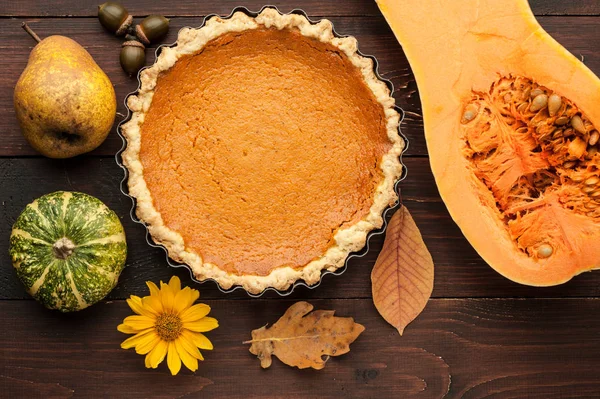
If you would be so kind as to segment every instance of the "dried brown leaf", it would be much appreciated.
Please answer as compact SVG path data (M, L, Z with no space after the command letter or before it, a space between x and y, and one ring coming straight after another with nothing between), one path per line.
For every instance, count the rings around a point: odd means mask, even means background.
M373 301L381 316L399 331L401 336L406 326L411 322L421 313L432 293L434 277L434 266L432 258L426 247L419 230L406 207L402 206L392 217L389 222L383 247L378 257L371 275Z
M354 322L353 318L334 317L334 311L318 310L308 314L313 309L312 305L306 302L297 302L289 308L285 313L275 324L268 328L265 326L252 331L252 340L243 343L251 343L250 352L258 357L263 368L269 368L272 362L271 356L274 355L287 365L294 366L302 369L310 367L317 369L322 369L330 356L339 356L350 351L349 345L364 331L364 327Z

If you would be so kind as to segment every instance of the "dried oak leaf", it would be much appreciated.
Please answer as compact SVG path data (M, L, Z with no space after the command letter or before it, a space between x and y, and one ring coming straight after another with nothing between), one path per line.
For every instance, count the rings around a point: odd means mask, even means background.
M350 351L349 345L364 331L365 327L354 322L353 318L334 317L334 311L318 310L308 314L313 308L312 304L302 301L292 305L278 321L269 328L265 326L252 331L252 340L243 343L251 343L250 352L258 357L263 368L269 368L272 362L271 356L274 355L287 365L294 366L302 369L310 367L317 369L322 369L330 356L339 356Z
M418 228L406 207L402 206L392 217L389 222L383 247L377 259L371 275L373 301L378 311L385 320L397 329L401 336L406 326L411 322L421 313L432 293L434 277L434 266L432 258L426 247Z

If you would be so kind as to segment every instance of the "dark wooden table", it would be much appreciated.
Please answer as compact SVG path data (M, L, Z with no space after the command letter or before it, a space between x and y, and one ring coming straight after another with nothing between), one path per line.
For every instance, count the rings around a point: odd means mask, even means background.
M535 288L513 284L490 269L465 240L439 197L428 164L418 92L407 60L373 1L363 0L276 1L284 13L298 6L311 16L331 18L339 32L357 36L362 51L379 58L381 74L394 82L396 103L407 111L402 129L411 141L405 160L409 177L401 184L403 201L415 217L435 261L435 289L425 311L401 336L381 319L372 304L369 275L383 240L375 239L372 252L365 258L353 262L343 277L327 276L318 290L298 289L288 298L280 298L271 292L260 299L250 299L243 293L221 294L213 283L194 285L185 270L168 268L163 251L146 245L144 228L129 219L130 200L118 191L122 172L113 159L122 142L113 129L107 141L93 153L70 160L50 160L37 155L22 138L14 113L11 93L35 42L20 29L21 21L28 21L42 38L56 33L71 37L87 48L114 83L121 113L123 97L137 87L137 81L126 77L119 65L120 40L104 32L95 17L98 0L0 1L0 244L0 318L0 396L9 398L26 397L157 397L416 398L451 398L600 397L600 272L586 273L559 287ZM130 253L127 266L116 288L104 302L76 314L64 315L48 311L29 298L16 277L6 251L11 226L25 205L42 194L61 189L82 191L100 198L120 215L127 231ZM118 348L125 336L115 328L130 311L124 300L131 294L146 295L145 281L167 280L173 273L201 291L201 299L211 305L221 327L208 335L215 345L195 374L185 370L172 378L164 364L157 370L145 370L142 356ZM278 318L296 300L309 300L316 308L335 309L339 315L352 316L367 327L347 355L332 359L322 371L292 369L276 360L266 372L241 342L250 338L250 331ZM600 74L600 2L596 0L530 0L542 25L595 72ZM135 17L158 13L171 17L171 28L166 43L174 42L179 27L200 25L202 15L213 13L227 14L238 4L258 11L263 1L199 0L168 1L132 0L124 2ZM153 49L146 52L149 64L154 58Z

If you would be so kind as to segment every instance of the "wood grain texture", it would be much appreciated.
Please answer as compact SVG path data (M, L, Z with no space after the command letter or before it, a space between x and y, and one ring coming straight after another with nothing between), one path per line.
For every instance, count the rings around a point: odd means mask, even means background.
M336 0L324 0L284 1L247 0L243 2L236 0L206 0L200 2L196 0L186 0L178 1L176 5L151 0L123 1L131 14L137 16L142 16L156 13L167 16L200 16L212 13L227 14L236 6L243 5L252 10L257 10L266 4L277 5L282 11L287 12L295 8L301 8L313 15L354 16L369 16L378 15L378 10L373 0L346 0L342 3ZM98 0L58 0L50 2L14 1L5 3L0 11L0 16L84 16L91 17L97 15ZM530 0L531 7L536 15L600 15L600 4L595 0Z
M420 103L414 78L402 50L381 15L367 18L347 17L330 17L339 33L357 36L362 52L376 56L379 62L379 71L386 78L392 81L396 89L395 97L397 104L405 110L406 114L402 127L403 133L411 140L407 155L427 155L423 131ZM37 155L35 151L25 141L16 122L13 105L12 95L15 84L26 65L29 53L35 42L20 29L21 19L0 19L0 49L3 55L0 59L0 68L3 72L0 76L0 130L2 137L0 144L0 157ZM137 80L128 78L119 65L120 40L105 32L95 18L45 18L32 20L30 24L40 36L45 37L54 34L61 34L71 37L86 48L112 80L118 98L118 113L126 113L123 101L126 95L137 88ZM541 17L540 22L560 42L577 56L582 58L593 71L600 74L600 42L597 38L600 24L600 17ZM164 43L174 43L179 28L186 26L199 26L201 18L172 18L170 32ZM114 127L109 139L92 154L112 155L122 146ZM147 63L154 61L154 49L147 49Z
M164 252L160 249L150 247L145 240L145 228L131 221L129 214L132 202L117 189L124 174L112 158L81 157L65 161L37 158L0 159L0 243L8 241L12 224L25 206L34 199L49 192L60 190L82 191L100 198L120 216L126 230L129 247L127 266L116 289L110 295L110 299L126 298L129 294L144 295L148 292L144 281L167 281L174 271L185 283L190 284L189 273L184 269L174 270L167 265ZM543 297L570 296L587 297L600 295L600 272L592 272L575 277L571 282L557 287L539 288L523 286L509 281L491 269L474 251L450 217L439 196L426 158L408 158L404 160L409 172L400 189L403 201L413 216L433 257L435 265L435 276L434 297ZM321 286L315 290L300 288L292 294L292 298L371 298L370 274L383 242L382 236L372 238L371 251L363 258L353 259L344 275L325 277ZM28 298L14 274L7 251L0 251L0 299ZM229 295L220 293L214 283L208 282L199 286L203 298L248 298L245 293L238 291ZM267 298L276 298L277 294L269 293Z
M600 392L600 299L588 297L600 297L600 271L582 275L559 287L537 288L516 285L490 269L463 237L439 197L426 158L404 158L410 173L401 186L403 199L421 230L436 265L433 298L424 311L407 329L402 339L377 313L371 300L370 274L384 239L374 238L368 256L352 260L344 276L327 276L318 290L298 289L285 300L272 292L259 300L249 300L245 293L221 294L213 283L194 285L185 269L168 268L163 251L146 244L144 227L129 220L130 201L117 190L123 173L111 157L122 145L114 130L105 144L91 155L60 162L38 157L21 136L12 107L12 91L34 43L19 27L27 19L40 35L65 34L84 45L114 82L121 113L123 97L137 87L137 81L126 78L118 63L120 41L103 31L95 17L97 0L59 0L51 2L3 1L0 10L0 241L7 244L11 225L26 204L42 194L61 189L83 191L99 197L121 216L128 235L130 251L128 265L109 300L76 314L64 315L50 312L28 298L12 269L7 252L0 250L0 397L55 398L127 397L194 398L410 398L458 398L593 398ZM222 327L208 334L216 347L195 375L187 370L172 378L164 364L159 370L145 370L142 357L118 347L126 337L115 328L130 311L123 299L132 294L147 295L146 280L168 280L173 273L181 277L183 283L201 289L201 300L207 300ZM295 370L276 360L266 372L241 342L250 338L250 331L278 318L296 300L307 300L319 309L335 309L338 316L351 316L367 328L347 355L331 359L325 370ZM409 155L425 157L426 151L417 86L402 51L372 0L331 0L283 1L274 2L285 12L300 6L313 16L328 16L340 32L357 36L362 50L379 58L381 73L395 83L397 102L407 113L402 129L411 141ZM596 0L530 0L535 14L554 16L539 18L543 26L596 73L600 73L600 2ZM167 43L173 41L180 26L197 26L205 13L228 13L240 1L220 0L161 2L150 0L124 0L131 12L139 17L153 12L174 16ZM264 1L248 0L243 4L257 10ZM148 63L153 61L154 50L147 50ZM88 18L53 18L62 16L79 16ZM472 297L503 298L507 299L476 299Z
M376 314L369 300L312 300L311 304L320 309L336 309L336 315L353 317L367 328L346 355L330 359L327 366L321 371L294 369L275 360L269 370L264 371L242 342L250 337L251 330L277 319L293 301L292 300L209 301L213 315L220 320L220 328L207 334L214 344L215 351L205 351L205 360L194 375L185 369L176 377L170 376L164 363L155 371L144 369L142 356L120 349L119 344L127 336L116 331L116 326L130 312L125 302L101 303L75 315L63 315L49 312L32 301L0 301L0 313L9 329L0 329L0 389L3 393L28 388L27 392L54 393L59 397L145 397L151 393L154 397L262 398L267 397L305 398L440 398L449 390L447 398L522 397L547 399L553 397L590 398L600 391L600 371L596 365L600 354L600 299L498 300L432 300L419 318L409 326L402 338Z

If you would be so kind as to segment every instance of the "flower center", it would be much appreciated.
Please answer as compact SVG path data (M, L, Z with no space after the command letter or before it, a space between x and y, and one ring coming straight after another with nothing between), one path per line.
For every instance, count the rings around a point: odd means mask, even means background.
M158 335L162 340L167 341L172 341L179 337L181 333L183 326L180 317L172 313L162 313L157 319L155 325L155 329Z

